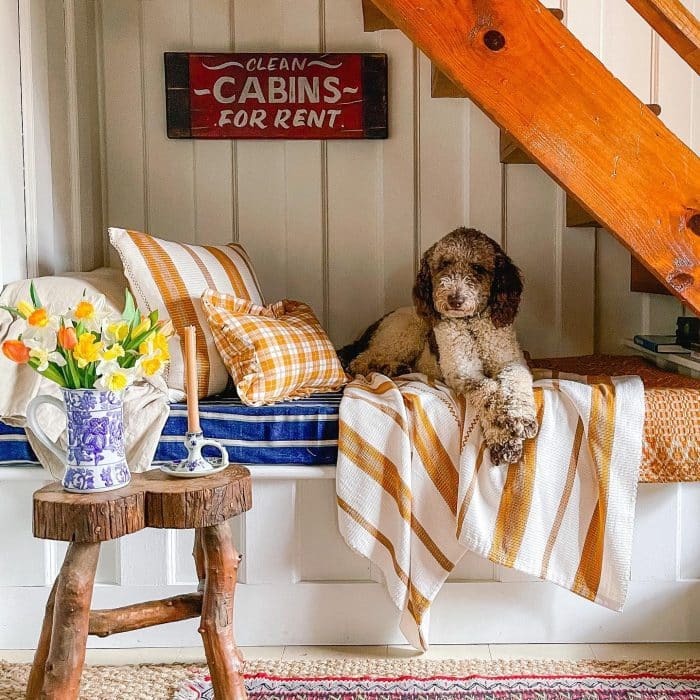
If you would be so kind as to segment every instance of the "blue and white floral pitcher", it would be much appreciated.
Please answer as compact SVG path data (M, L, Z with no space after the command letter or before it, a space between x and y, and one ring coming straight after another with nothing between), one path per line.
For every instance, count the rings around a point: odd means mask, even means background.
M62 388L64 401L45 395L35 397L29 404L27 410L27 424L39 441L56 455L66 466L62 484L65 490L78 493L90 493L117 489L127 485L131 477L126 461L123 436L123 397L121 392L92 389L72 389ZM37 420L37 410L45 402L65 412L67 419L68 446L67 454L50 439Z

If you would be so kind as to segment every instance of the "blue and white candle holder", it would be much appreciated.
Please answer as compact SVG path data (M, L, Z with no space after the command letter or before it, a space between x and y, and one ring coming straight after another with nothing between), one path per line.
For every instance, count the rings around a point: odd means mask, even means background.
M187 432L184 443L188 453L187 458L179 461L168 462L160 467L163 472L172 476L188 478L208 475L224 470L229 464L229 459L227 451L221 443L215 440L203 438L203 432ZM207 458L202 453L202 449L209 446L220 451L220 458Z

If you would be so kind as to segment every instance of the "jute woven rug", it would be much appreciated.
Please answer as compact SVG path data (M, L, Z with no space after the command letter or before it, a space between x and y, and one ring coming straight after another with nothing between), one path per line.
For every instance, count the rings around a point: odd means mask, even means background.
M439 661L342 659L332 660L288 662L248 662L247 683L251 700L421 700L600 700L700 700L700 660L684 661L584 662L552 661ZM213 698L204 667L171 663L167 665L114 666L90 666L83 672L80 700L168 700L196 698L206 700ZM29 665L0 662L0 699L5 700L23 700Z

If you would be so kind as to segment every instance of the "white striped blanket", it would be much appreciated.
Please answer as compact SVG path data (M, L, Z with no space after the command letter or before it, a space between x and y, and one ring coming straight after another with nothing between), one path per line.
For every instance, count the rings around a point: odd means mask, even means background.
M522 463L506 466L493 465L483 445L478 417L469 402L440 383L426 383L425 375L409 374L394 381L376 373L347 385L340 407L339 453L337 467L337 493L340 530L348 545L381 569L391 599L402 613L401 630L415 648L428 648L428 609L453 567L468 550L498 563L558 584L604 606L620 611L626 597L630 568L634 514L643 435L644 405L643 386L639 377L583 377L536 370L535 393L540 429L537 438L526 443Z

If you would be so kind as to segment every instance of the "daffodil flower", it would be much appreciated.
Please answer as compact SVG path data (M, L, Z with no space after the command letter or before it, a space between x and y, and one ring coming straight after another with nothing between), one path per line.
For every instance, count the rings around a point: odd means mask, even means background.
M134 369L126 369L121 367L115 362L111 363L103 363L103 366L98 371L99 376L95 383L95 388L117 392L124 390L133 383L136 378L136 373Z
M100 358L100 354L103 348L103 343L97 340L95 336L91 333L84 333L80 335L77 344L73 350L73 355L79 368L84 369L90 362L97 362Z
M117 360L125 356L125 351L121 344L115 343L107 349L102 352L101 359L108 362Z
M160 332L157 332L147 340L143 342L139 345L139 353L143 356L148 356L157 355L164 361L168 361L170 357L168 342L168 337Z
M112 322L103 323L103 334L102 336L104 340L110 343L117 343L121 344L127 337L129 333L129 324L122 320Z
M104 295L95 295L90 297L83 297L72 311L71 317L75 324L82 323L84 327L90 332L100 333L104 322L113 316L113 312L106 308L106 299Z
M26 340L32 339L42 346L55 348L56 344L56 335L58 331L60 323L60 317L54 311L52 306L41 307L37 308L32 307L26 302L21 302L29 308L23 308L21 313L27 313L25 318L26 328L23 333L23 338Z
M35 307L29 302L25 301L20 301L16 308L20 316L25 320L35 311Z
M40 342L35 339L29 339L24 341L29 349L29 357L38 361L36 368L37 372L43 372L47 370L51 362L60 368L66 365L66 361L62 354L56 350L56 346L55 341L52 347L43 346Z
M150 330L151 326L151 322L148 318L144 318L137 326L135 326L132 332L132 337L135 338Z

